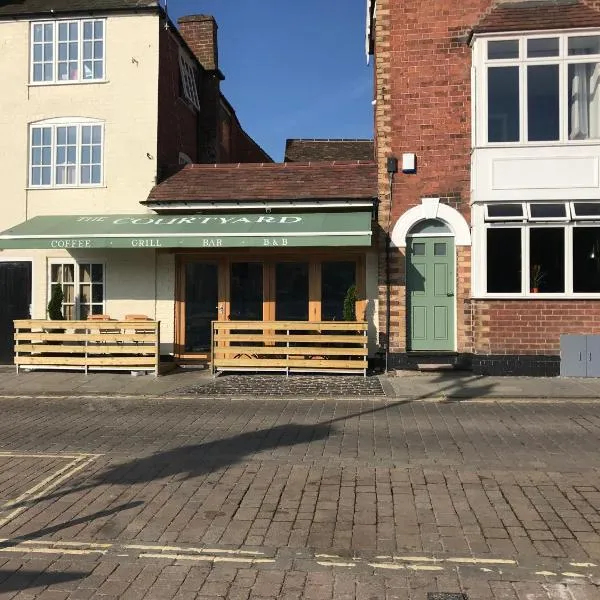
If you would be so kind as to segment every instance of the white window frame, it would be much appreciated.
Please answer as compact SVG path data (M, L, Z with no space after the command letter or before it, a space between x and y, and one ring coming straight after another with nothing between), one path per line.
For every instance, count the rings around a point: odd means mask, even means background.
M57 258L48 260L47 281L47 304L51 298L53 282L52 279L52 267L59 265L73 265L74 269L74 279L73 283L74 289L73 310L75 320L80 320L82 304L89 305L90 309L94 305L101 305L102 309L100 314L105 314L106 310L106 262L99 260L78 260L66 258L62 259ZM79 294L81 283L86 284L81 279L81 268L85 265L102 265L102 291L103 293L102 302L92 302L90 297L90 303L82 303ZM63 310L64 302L60 309Z
M29 130L28 188L33 189L104 187L105 141L104 121L89 118L67 117L63 118L49 119L30 123ZM58 127L76 127L76 160L74 165L76 174L74 183L56 183L57 163L57 131ZM100 182L81 182L82 166L93 166L97 163L82 163L82 130L83 126L98 126L100 130L100 145L101 151L100 164ZM42 163L43 167L50 166L50 184L34 184L33 179L34 168L41 165L33 165L33 145L34 129L50 128L51 133L50 150L51 160L49 165Z
M482 147L549 146L566 144L577 145L600 144L600 138L570 140L568 133L568 106L566 102L568 86L568 65L573 64L581 64L595 62L600 63L600 54L576 55L568 56L568 38L600 36L600 30L593 30L578 30L575 34L573 30L549 31L514 35L502 34L478 36L473 45L474 82L477 93L475 98L476 128L476 145ZM555 140L527 141L528 126L527 87L527 67L533 65L559 65L559 138ZM519 67L519 140L504 142L488 142L488 70L488 66L501 67ZM559 38L559 55L554 57L526 58L527 39L543 39L546 38ZM519 58L511 59L487 59L487 41L519 41Z
M96 18L92 19L44 20L31 22L29 32L30 38L29 49L30 53L29 64L29 81L31 86L81 84L97 83L106 81L106 54L107 20L103 18ZM59 51L58 28L61 23L71 24L76 23L78 28L77 47L77 78L71 79L58 79L58 63L63 61L59 61L58 57ZM34 80L34 65L40 63L40 61L34 61L34 32L35 26L52 25L52 59L48 61L42 61L41 64L48 63L52 65L52 78L48 80ZM98 58L84 59L84 42L83 35L85 23L91 23L93 29L96 22L101 22L103 34L102 40L102 56ZM83 78L83 63L92 61L92 78ZM100 60L102 64L102 78L93 78L93 64ZM92 44L98 40L93 36Z
M180 50L179 55L179 62L183 96L187 102L193 106L196 110L200 111L200 103L198 93L198 87L197 70L194 64L184 52Z
M581 299L600 299L600 292L573 292L573 230L579 227L590 228L596 226L600 232L600 217L589 218L583 217L576 217L572 211L570 220L551 218L541 219L487 218L486 204L473 204L472 218L473 222L473 280L474 298L507 299L513 298L542 299L568 298ZM559 228L564 229L564 292L530 292L530 237L526 230L537 228ZM487 292L487 231L492 228L511 229L518 228L521 232L521 292ZM566 202L568 212L571 203ZM526 210L529 216L529 209L527 205Z

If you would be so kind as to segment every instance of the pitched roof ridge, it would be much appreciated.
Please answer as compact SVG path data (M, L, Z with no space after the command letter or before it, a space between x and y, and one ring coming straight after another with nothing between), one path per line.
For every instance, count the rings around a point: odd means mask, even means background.
M257 163L200 163L188 164L183 167L180 172L188 170L235 169L246 169L250 170L265 169L284 169L330 167L352 167L370 165L376 165L376 161L366 160L360 160L335 161L315 161L293 162L294 161L269 163L265 162Z

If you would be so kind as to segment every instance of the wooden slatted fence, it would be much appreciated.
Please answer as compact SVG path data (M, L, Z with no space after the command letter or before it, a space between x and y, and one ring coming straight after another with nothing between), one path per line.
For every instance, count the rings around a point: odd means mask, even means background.
M338 372L367 374L368 343L366 322L321 322L273 321L214 321L212 329L212 372L249 370L259 371L312 372Z
M159 359L160 323L156 321L90 321L14 320L15 355L14 360L18 373L20 368L33 369L80 369L86 372L90 370L103 370L154 371L156 377L159 373Z

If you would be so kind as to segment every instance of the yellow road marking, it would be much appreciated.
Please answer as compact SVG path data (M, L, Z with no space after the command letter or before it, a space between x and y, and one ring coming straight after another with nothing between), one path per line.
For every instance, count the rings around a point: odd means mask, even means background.
M274 563L275 559L238 557L224 556L193 554L189 555L183 554L159 553L141 553L139 558L164 558L174 560L182 560L203 561L232 563L239 562L249 564L255 564Z
M128 549L174 552L201 553L210 553L221 554L261 556L265 554L263 552L228 549L200 548L190 547L192 548L187 548L175 546L161 546L153 545L131 544L125 544L121 547Z
M22 502L29 502L40 498L57 487L76 473L90 465L99 455L80 454L73 460L66 465L56 471L31 488L27 490L15 499L4 504L2 508L8 508ZM4 517L0 518L0 528L30 507L26 504L18 507ZM33 454L26 457L33 458L42 456ZM10 456L17 457L17 455L12 455L6 454L3 456ZM56 458L62 458L57 455Z

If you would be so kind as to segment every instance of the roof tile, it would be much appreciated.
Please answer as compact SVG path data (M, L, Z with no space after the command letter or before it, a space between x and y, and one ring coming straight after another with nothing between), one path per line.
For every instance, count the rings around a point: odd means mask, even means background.
M190 202L240 201L374 198L377 194L377 166L375 162L355 161L350 162L278 163L250 163L203 165L196 164L187 166L158 185L154 187L149 196L148 202L179 201Z
M593 27L600 27L600 11L586 4L581 0L534 0L522 1L496 3L473 28L473 33L487 33L517 31L564 29L571 29Z

